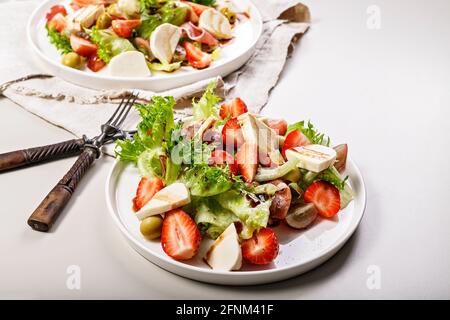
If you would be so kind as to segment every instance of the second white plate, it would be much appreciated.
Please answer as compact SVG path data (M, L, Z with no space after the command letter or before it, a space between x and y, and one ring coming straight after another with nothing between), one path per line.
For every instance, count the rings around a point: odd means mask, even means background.
M258 10L250 0L240 0L235 3L237 7L249 13L250 19L246 22L238 25L234 31L235 38L222 49L219 60L213 62L209 68L198 70L191 67L183 67L173 73L156 73L150 77L138 77L130 78L109 76L106 68L97 73L86 70L77 70L60 64L61 56L49 41L45 27L45 14L54 4L64 4L67 8L70 1L66 0L46 0L33 12L28 22L27 29L28 42L36 56L38 62L45 70L51 74L78 85L95 89L143 89L157 92L190 84L202 80L218 76L224 76L234 71L243 65L251 56L262 33L262 19Z

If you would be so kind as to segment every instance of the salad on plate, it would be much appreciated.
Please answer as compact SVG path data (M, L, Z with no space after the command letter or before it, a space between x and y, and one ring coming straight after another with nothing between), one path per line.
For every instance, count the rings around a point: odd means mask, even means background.
M292 228L300 230L310 227L317 218L331 219L353 199L353 191L341 172L345 169L347 156L347 144L332 146L329 138L317 130L310 122L300 121L288 124L286 120L269 118L249 112L245 102L239 98L223 101L214 91L217 82L211 82L201 98L192 100L193 116L176 121L174 115L175 100L171 97L155 96L149 105L135 105L142 119L133 138L117 141L116 152L119 160L136 165L141 176L134 199L130 199L130 213L139 218L141 235L150 241L160 241L164 252L175 260L189 260L198 254L202 239L208 238L215 240L202 258L214 270L226 271L239 270L244 262L259 265L271 264L280 252L277 237L277 225L286 224Z
M173 72L184 67L199 69L208 68L215 60L220 59L221 48L233 41L235 30L238 25L248 21L248 13L239 11L231 0L199 0L185 1L163 0L73 0L66 6L60 4L52 6L45 16L48 39L56 48L62 56L61 63L68 67L96 72L103 70L112 76L133 77L147 77L156 72Z

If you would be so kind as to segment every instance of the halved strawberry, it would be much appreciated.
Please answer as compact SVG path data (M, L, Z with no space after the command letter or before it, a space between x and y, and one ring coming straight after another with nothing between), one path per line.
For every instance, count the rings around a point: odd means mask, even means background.
M237 162L233 156L229 153L227 151L221 150L214 150L211 154L211 156L208 161L209 165L214 165L221 166L228 165L232 174L237 176L238 172L238 166Z
M244 136L243 138L242 130L237 118L232 118L227 121L223 127L222 132L223 143L229 147L235 148L238 147L242 145L244 141Z
M219 114L222 119L227 119L225 118L231 117L235 118L249 111L244 101L238 97L226 102L225 102L221 105Z
M337 214L340 209L340 195L339 191L335 186L330 183L323 181L316 181L309 186L306 190L304 194L304 199L306 203L313 203L317 209L320 215L326 218L330 218Z
M241 245L242 252L242 256L248 261L254 264L258 264L259 265L271 263L277 256L279 251L279 245L275 232L270 228L262 228L249 239L243 241Z
M184 2L190 6L194 11L197 16L200 16L202 12L208 9L212 7L207 6L192 2L186 1L182 1Z
M60 13L56 13L48 23L48 28L51 30L57 30L58 32L62 32L65 28L67 24L65 17Z
M98 57L97 53L95 53L90 56L89 57L87 63L87 67L94 72L97 72L107 65L106 64L106 63Z
M186 213L180 209L176 209L166 213L163 222L161 234L161 241L162 247L166 254L177 260L187 260L192 258L197 252L199 248L201 240L201 235L194 220Z
M55 15L59 13L60 14L63 16L67 16L67 12L64 6L60 5L53 5L46 14L46 18L47 22L51 21Z
M309 140L301 131L297 130L292 130L287 136L284 142L282 149L282 153L283 157L287 157L285 155L286 150L296 147L298 147L308 145L311 143Z
M183 46L186 52L186 57L188 61L191 66L197 69L202 69L207 67L211 64L212 60L209 54L204 52L200 49L191 43L186 41L184 43L183 41Z
M73 50L78 54L85 57L88 57L93 54L97 52L97 46L89 41L85 39L76 36L72 34L70 37L70 44Z
M258 164L258 145L249 143L244 143L240 148L236 154L236 159L239 167L239 171L243 177L245 182L249 183L253 182L255 176L256 176Z
M141 25L141 20L138 19L134 20L121 20L117 19L112 21L112 28L115 33L119 36L122 37L127 38L131 37L133 30L134 29Z
M334 149L335 150L337 154L336 159L336 161L334 165L336 169L340 172L344 170L345 170L347 158L348 151L348 147L347 144L340 144L342 145L335 146Z
M136 196L133 200L133 210L138 211L146 204L150 201L153 196L164 187L162 180L156 177L150 178L146 177L142 177L140 181L136 192Z
M267 124L268 126L274 130L280 135L285 135L288 126L287 122L283 119L268 119Z

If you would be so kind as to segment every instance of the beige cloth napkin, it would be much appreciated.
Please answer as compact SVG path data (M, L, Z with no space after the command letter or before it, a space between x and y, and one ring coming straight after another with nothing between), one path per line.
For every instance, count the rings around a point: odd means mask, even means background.
M293 44L309 27L310 18L309 9L295 0L253 0L263 16L264 26L263 34L257 45L255 53L243 67L223 79L218 78L222 96L241 96L253 112L259 112L267 102L270 90L275 86ZM122 91L97 91L77 86L56 78L30 80L12 85L3 94L22 107L53 124L61 127L78 136L85 134L91 136L98 133L99 127L110 115L116 104L126 92ZM26 1L0 2L0 39L2 43L0 54L0 83L29 74L42 73L33 63L32 53L26 44L26 22L31 13L40 1ZM184 102L201 93L211 79L207 79L187 86L159 93L163 95L172 95L181 102L177 111L181 116L191 113L189 109L183 109ZM131 128L135 126L138 120L137 114L132 114L127 121L127 127ZM139 97L147 101L154 93L139 90Z

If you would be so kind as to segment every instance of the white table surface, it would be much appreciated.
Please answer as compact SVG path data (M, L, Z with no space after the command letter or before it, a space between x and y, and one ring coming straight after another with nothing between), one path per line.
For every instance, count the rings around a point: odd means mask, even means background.
M241 299L450 298L450 160L450 1L389 0L361 1L304 1L311 9L314 23L288 62L277 87L273 91L265 114L288 119L309 118L333 137L335 142L349 142L350 154L359 166L364 176L368 193L367 209L361 225L355 234L338 254L319 268L294 279L270 285L250 287L227 287L204 284L179 277L154 266L130 248L114 226L107 211L104 192L105 179L114 160L106 157L97 162L81 183L63 216L53 232L46 234L32 231L26 224L27 217L75 160L69 159L2 174L0 178L0 209L2 225L0 235L0 298L92 298L135 299L159 298L168 299L237 298ZM70 134L25 111L6 99L0 97L0 152L55 142L70 138ZM66 285L69 265L79 265L81 272L81 290L69 290ZM381 16L380 29L368 29L366 9L372 4L379 5ZM366 285L371 265L380 270L380 290L370 290Z

